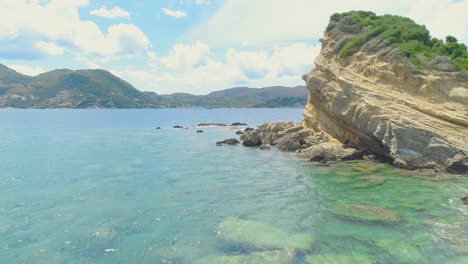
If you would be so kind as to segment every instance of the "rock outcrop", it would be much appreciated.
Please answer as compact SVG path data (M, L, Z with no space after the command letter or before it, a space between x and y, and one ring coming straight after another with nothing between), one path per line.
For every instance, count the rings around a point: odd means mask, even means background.
M409 169L429 168L434 170L464 173L468 172L468 75L467 71L451 72L440 72L433 68L424 70L413 68L406 64L389 59L389 54L395 50L384 41L368 43L353 55L345 58L339 55L339 51L348 36L352 36L353 32L343 32L337 27L321 39L322 46L320 54L316 59L314 70L303 76L309 91L309 97L305 112L305 128L317 133L322 131L345 144L390 158L396 166ZM319 158L325 155L319 150L314 150Z
M230 138L232 139L228 139L221 141L216 142L217 147L218 146L229 145L236 145L240 143L241 142L234 138Z
M322 132L315 132L307 128L302 124L296 124L292 122L281 122L277 123L265 123L255 130L246 132L241 135L242 145L249 147L259 147L263 150L267 150L274 146L281 151L296 152L298 157L307 159L313 162L326 163L333 161L360 159L363 157L363 151L344 145L340 142L328 136Z

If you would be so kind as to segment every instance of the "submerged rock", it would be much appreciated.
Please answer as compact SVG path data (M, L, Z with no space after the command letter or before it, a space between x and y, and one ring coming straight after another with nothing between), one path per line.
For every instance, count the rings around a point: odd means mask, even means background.
M384 183L385 181L386 180L382 177L373 175L368 175L370 176L365 176L361 178L360 179L371 185L379 185Z
M400 217L398 213L390 210L378 207L365 205L341 204L332 209L335 214L356 220L368 221L372 222L393 223L400 222Z
M292 234L286 230L263 223L250 220L246 220L235 218L229 218L218 225L219 236L227 240L229 240L249 244L259 248L276 249L309 249L312 247L313 241L312 237L308 234Z
M230 138L232 139L228 139L221 141L216 142L216 145L220 146L223 145L236 145L240 143L240 141L234 138Z
M393 257L399 261L394 261L400 263L417 264L421 264L428 263L427 259L423 257L417 248L409 244L405 243L401 241L388 239L383 239L376 241L377 245L386 251Z
M458 257L450 260L444 263L447 264L464 264L468 263L468 256L461 256L463 257Z
M312 256L308 256L306 259L306 263L313 264L372 264L372 261L367 256L335 255L314 255Z
M294 257L294 250L274 250L272 251L254 252L248 255L222 256L218 256L206 257L194 262L197 264L287 264L291 263Z
M401 169L397 169L396 172L405 176L407 176L423 180L432 181L453 181L459 179L456 175L444 173L439 173L431 169L409 170Z
M373 173L378 171L379 169L380 168L378 163L374 162L366 162L362 161L364 162L355 163L351 165L352 169L353 169L360 172L367 173Z

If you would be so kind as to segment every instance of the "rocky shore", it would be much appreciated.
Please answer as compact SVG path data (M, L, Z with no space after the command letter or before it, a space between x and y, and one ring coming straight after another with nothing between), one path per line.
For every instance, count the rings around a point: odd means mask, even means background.
M301 124L297 124L292 122L281 122L277 123L265 123L256 129L246 128L242 133L240 137L243 146L250 147L258 147L264 150L270 149L270 147L275 147L281 151L294 152L301 158L307 159L315 163L326 164L330 162L342 160L350 160L368 158L373 158L367 152L341 143L328 135L324 132L314 132ZM238 131L236 134L240 134Z

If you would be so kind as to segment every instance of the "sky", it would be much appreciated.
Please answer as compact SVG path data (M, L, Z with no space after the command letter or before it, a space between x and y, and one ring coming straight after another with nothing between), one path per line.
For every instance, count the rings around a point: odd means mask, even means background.
M206 94L212 91L241 86L254 87L264 87L278 85L290 86L303 85L301 76L312 69L314 59L320 51L320 39L332 13L354 10L369 10L381 14L391 14L407 16L428 28L434 37L443 38L447 35L455 35L461 42L468 43L468 0L303 0L71 0L0 0L0 63L12 68L21 73L32 76L58 68L79 69L105 69L134 85L137 89L162 94L181 92L196 94Z

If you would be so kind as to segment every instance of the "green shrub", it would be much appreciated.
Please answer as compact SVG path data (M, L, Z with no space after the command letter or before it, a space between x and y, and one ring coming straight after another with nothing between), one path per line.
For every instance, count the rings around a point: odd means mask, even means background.
M459 69L468 69L468 54L466 45L458 42L456 38L452 36L447 36L445 41L435 38L431 38L430 34L425 26L416 24L413 20L403 17L390 15L378 16L371 12L361 11L351 11L351 12L333 14L330 19L330 23L327 28L327 32L339 30L346 35L353 36L347 40L346 43L339 51L339 56L343 58L350 57L356 53L369 41L375 39L380 41L384 40L390 43L394 47L399 49L397 56L408 59L420 68L426 65L420 59L429 60L437 56L449 56Z

